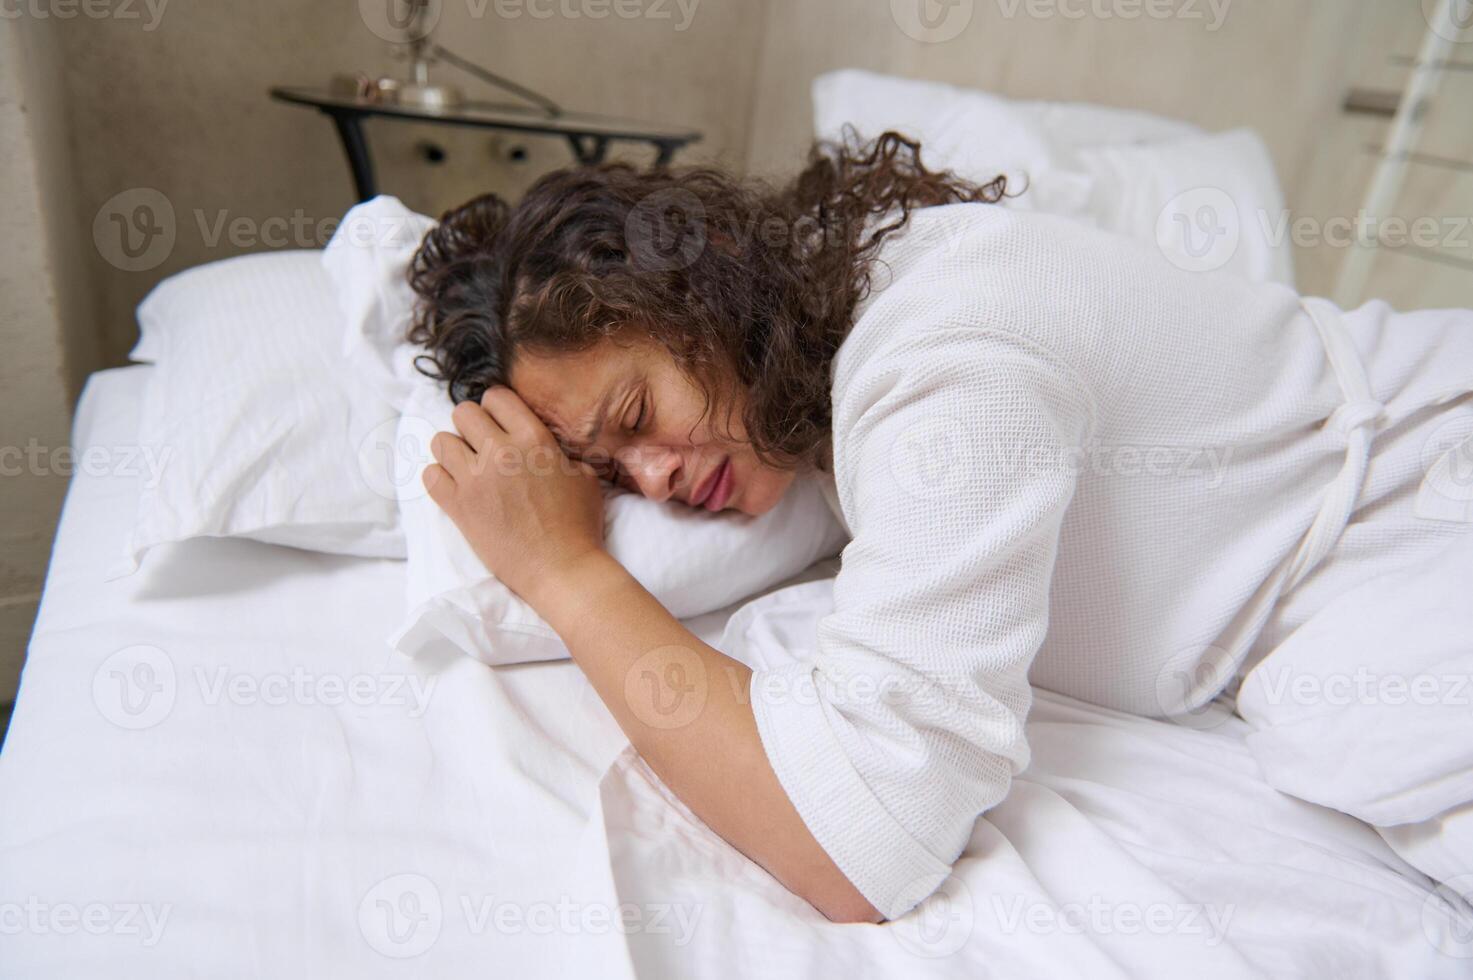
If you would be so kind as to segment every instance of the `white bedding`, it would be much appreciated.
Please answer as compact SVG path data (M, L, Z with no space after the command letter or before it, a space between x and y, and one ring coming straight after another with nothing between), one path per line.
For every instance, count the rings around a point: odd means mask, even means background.
M382 641L403 614L403 563L313 554L241 540L203 540L162 547L136 577L101 581L134 510L138 481L125 464L146 367L94 375L78 411L75 444L115 448L112 476L78 475L71 489L0 772L0 975L20 977L355 977L875 975L1467 977L1473 958L1473 926L1359 821L1282 795L1262 782L1237 719L1201 731L1115 714L1042 693L1029 726L1035 761L1004 804L980 820L952 882L904 920L879 927L826 923L690 816L642 765L572 663L492 669L452 652L410 662ZM801 591L765 634L775 644L804 630ZM716 613L696 625L715 642L728 617Z

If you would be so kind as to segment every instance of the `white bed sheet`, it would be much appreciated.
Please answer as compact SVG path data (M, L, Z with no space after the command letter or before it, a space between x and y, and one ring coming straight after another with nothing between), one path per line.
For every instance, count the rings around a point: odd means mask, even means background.
M0 772L0 975L20 977L353 977L877 975L996 976L1469 976L1473 926L1361 822L1282 795L1262 782L1236 719L1204 732L1125 716L1042 694L1029 727L1035 763L1005 803L981 821L948 887L902 921L881 926L833 926L693 819L639 761L579 671L568 662L495 669L455 654L409 662L383 642L403 612L403 563L319 555L242 541L197 541L159 549L136 577L104 584L103 569L125 531L139 482L124 466L147 367L95 374L80 404L74 443L111 449L111 475L78 475L70 492ZM715 614L697 625L714 642L727 618Z

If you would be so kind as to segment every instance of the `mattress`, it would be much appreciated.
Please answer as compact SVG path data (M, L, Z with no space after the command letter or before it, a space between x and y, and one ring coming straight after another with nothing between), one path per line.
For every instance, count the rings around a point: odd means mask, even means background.
M198 540L159 549L132 578L102 581L126 533L145 468L128 462L146 366L94 374L77 409L74 445L112 463L82 469L69 491L8 741L0 758L0 975L20 977L355 977L877 975L932 976L1467 976L1469 923L1363 823L1268 788L1242 741L1243 723L1226 715L1199 729L1134 718L1042 693L1028 727L1035 760L1004 803L982 818L948 885L904 919L882 925L835 925L823 919L701 824L640 761L577 668L567 661L494 669L450 652L407 661L384 643L403 613L403 563L332 556L237 540ZM730 610L691 624L716 643Z

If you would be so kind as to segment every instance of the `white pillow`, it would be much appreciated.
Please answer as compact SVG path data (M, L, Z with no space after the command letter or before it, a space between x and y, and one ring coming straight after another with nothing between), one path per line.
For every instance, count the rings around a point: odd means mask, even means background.
M1079 171L1069 153L1054 144L1039 119L997 95L932 82L898 78L856 70L843 70L819 76L812 84L816 138L840 141L848 125L866 140L892 129L920 141L924 164L933 169L950 170L970 179L987 180L1004 173L1013 191L1022 194L1006 200L1007 206L1063 214L1077 214L1087 206L1091 185L1087 175Z
M1077 155L1094 180L1087 216L1096 226L1143 241L1155 243L1173 264L1191 271L1227 270L1253 280L1294 284L1291 244L1285 225L1290 217L1268 153L1257 134L1241 129L1147 146L1115 146L1081 149Z
M1443 551L1419 565L1377 576L1335 597L1246 674L1237 695L1237 710L1255 729L1246 739L1266 781L1283 792L1342 811L1377 826L1396 826L1430 819L1473 801L1473 644L1473 604L1468 603L1468 570L1473 567L1473 532L1453 536Z
M1223 269L1248 278L1293 285L1292 246L1277 224L1288 214L1272 162L1260 139L1248 129L1213 135L1187 124L1145 113L1084 104L1015 101L982 91L845 69L818 77L812 85L817 137L837 139L846 123L868 138L891 128L921 140L926 165L983 181L1005 172L1014 186L1028 188L1021 197L1003 202L1009 206L1055 213L1159 247L1168 259L1184 268L1202 271Z
M416 299L408 280L409 266L426 233L436 225L434 219L411 211L395 197L382 195L349 209L322 254L322 264L333 284L343 319L341 352L364 372L377 378L386 396L398 408L407 401L421 376L413 367L413 358L422 351L406 340Z
M611 554L674 615L683 619L719 609L763 591L839 552L846 537L815 479L798 479L774 509L758 518L706 512L676 504L662 504L635 494L610 491L605 512L606 546ZM450 401L443 387L425 378L404 410L395 440L396 477L408 554L407 597L410 612L404 625L390 638L391 646L414 657L446 640L468 655L493 665L567 658L568 652L556 634L528 605L488 573L456 526L424 491L420 473L429 461L428 442L436 431L453 431Z
M404 545L384 460L373 453L373 429L395 423L397 414L372 385L345 368L339 352L342 319L318 252L297 251L244 256L197 267L162 281L137 310L142 337L134 356L157 362L144 397L139 437L141 447L164 464L143 486L137 520L121 558L108 572L114 577L136 571L143 554L156 545L201 536L237 536L314 550L364 556L403 557Z

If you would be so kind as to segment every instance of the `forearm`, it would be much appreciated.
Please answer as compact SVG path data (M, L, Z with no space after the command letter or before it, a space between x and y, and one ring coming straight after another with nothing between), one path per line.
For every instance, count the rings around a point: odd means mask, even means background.
M877 921L879 915L846 879L805 826L767 761L748 696L751 670L704 643L679 622L611 557L597 552L536 586L526 598L559 634L641 756L681 800L721 836L830 918L840 921Z

